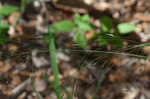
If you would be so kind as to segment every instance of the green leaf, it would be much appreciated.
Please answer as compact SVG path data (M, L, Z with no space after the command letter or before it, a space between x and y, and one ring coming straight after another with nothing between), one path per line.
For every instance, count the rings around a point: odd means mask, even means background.
M50 35L49 34L45 34L44 37L44 43L49 44L50 40Z
M7 32L9 28L9 24L8 24L1 22L0 25L0 32L2 33L3 32Z
M88 23L89 23L90 19L89 15L87 14L83 14L85 15L81 16L81 21Z
M55 40L54 36L51 36L49 39L49 50L50 54L49 52L50 58L51 66L54 77L54 81L53 84L52 84L57 97L57 99L62 99L62 93L60 85L59 74L59 69L57 63L56 59L57 61L56 54ZM49 31L47 32L51 35L50 29ZM47 28L49 29L51 28Z
M3 33L0 33L0 44L4 44L4 43L8 42L9 39L7 35Z
M52 33L50 34L55 33L58 31L57 27L54 26L56 25L53 25L48 28L48 33Z
M44 41L43 39L44 43L49 44L51 38L55 38L56 37L56 33L57 31L55 27L53 26L49 27L48 28L48 34L44 34L43 37L44 35Z
M109 35L103 34L102 34L98 36L99 46L104 46L108 45L111 39L112 39Z
M78 30L82 31L80 32L85 32L91 29L92 28L89 21L90 19L89 15L87 14L82 15L84 16L80 16L80 14L76 13L74 16L74 22Z
M118 32L121 34L127 34L134 31L136 28L136 26L132 24L126 23L121 23L117 25Z
M85 32L91 30L91 28L92 28L90 24L82 22L79 22L78 25L78 29L83 32Z
M78 30L78 32L77 30L74 37L74 41L82 48L85 48L87 45L87 40L83 34Z
M52 28L54 28L59 32L69 32L73 30L74 26L74 25L71 21L65 20L62 21L58 23L54 24Z
M16 6L10 5L5 5L1 7L0 10L0 15L5 16L7 16L14 12L19 10L20 9Z
M113 38L113 43L114 43L116 47L121 48L123 47L123 42L121 38L117 35L116 34Z
M110 30L111 30L113 26L112 19L111 18L107 16L104 16L100 18L101 27L104 33L105 32L110 32Z
M80 14L76 13L74 15L74 20L73 20L75 24L77 24L81 21L81 17Z
M0 44L4 44L5 43L9 40L8 35L5 34L7 33L9 29L9 25L8 24L0 23Z

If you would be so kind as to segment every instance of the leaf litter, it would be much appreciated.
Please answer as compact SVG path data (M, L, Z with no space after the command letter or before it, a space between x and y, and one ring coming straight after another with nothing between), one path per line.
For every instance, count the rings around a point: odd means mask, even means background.
M71 1L66 3L58 2L52 6L50 1L41 2L46 6L37 7L35 8L32 3L27 6L24 13L15 26L13 26L13 22L18 15L18 12L14 12L9 16L4 18L4 20L11 25L8 34L11 41L7 42L4 46L0 44L0 93L5 97L4 99L8 97L16 99L37 99L36 92L44 99L56 99L52 86L47 81L53 82L54 78L52 74L52 71L49 65L48 47L44 43L42 40L41 32L47 32L47 26L45 20L45 16L42 11L44 7L49 10L44 10L48 16L51 24L59 21L65 19L72 19L75 10L70 9L69 11L65 9L69 6ZM149 85L149 81L150 63L148 59L147 60L123 55L95 54L81 53L77 54L67 51L57 52L58 62L60 73L59 77L61 81L61 85L65 84L67 89L74 99L91 99L93 95L101 76L105 72L106 67L111 69L105 76L100 87L97 92L95 99L150 99L149 92L150 92ZM92 10L93 12L97 10L99 12L98 15L91 13L89 9L84 9L88 11L94 20L97 20L97 16L102 16L104 13L109 16L116 20L116 23L120 23L122 21L131 22L135 22L138 27L137 31L133 34L135 38L130 38L133 42L137 36L139 44L143 42L148 42L150 38L149 33L149 10L148 12L149 7L147 1L148 0L127 0L123 1L115 0L96 0L90 1L83 0ZM76 49L73 45L72 41L69 36L71 32L62 34L57 32L58 37L56 41L57 48L62 50L67 49ZM91 44L89 48L96 49L95 46L97 46L97 42L90 41L90 38L95 34L95 30L91 30L86 33L86 37ZM137 50L137 54L141 54L149 56L149 46L145 46L139 53ZM2 6L5 4L15 4L17 5L19 1L11 1L7 0L4 2L0 2ZM36 91L32 89L31 82L32 77ZM44 79L43 73L47 73L48 79ZM101 59L97 59L95 63L89 64L94 60L99 57ZM64 99L68 99L64 96L67 96L63 89ZM106 60L107 62L104 66L102 65ZM77 5L76 8L78 8L76 1L72 1ZM85 58L81 61L84 55L86 54ZM36 55L33 51L37 51ZM126 42L130 45L131 42ZM108 49L112 49L110 46ZM84 61L84 64L81 63ZM108 57L101 57L106 56Z

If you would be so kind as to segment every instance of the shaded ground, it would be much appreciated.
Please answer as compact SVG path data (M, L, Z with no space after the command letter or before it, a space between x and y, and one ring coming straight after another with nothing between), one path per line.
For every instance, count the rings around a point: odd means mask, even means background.
M129 53L148 56L150 53L150 46L145 46L141 48L130 48L141 43L150 41L150 10L148 0L125 0L120 2L120 0L93 0L91 4L84 1L80 4L74 1L70 0L62 0L64 1L54 2L47 1L45 2L38 2L36 1L29 4L27 6L24 13L15 26L12 25L13 21L20 13L16 12L5 18L6 21L11 25L9 33L11 40L5 45L0 45L0 98L17 99L38 99L36 95L36 91L40 94L43 99L57 99L50 83L45 79L49 79L52 83L53 79L52 72L49 61L48 47L43 41L43 33L47 32L47 26L45 20L48 16L49 24L53 24L61 20L66 19L72 19L75 12L84 13L89 13L91 16L91 23L95 24L98 28L100 26L97 22L99 17L105 15L112 17L115 24L122 22L130 22L136 24L137 28L135 32L130 35L125 36L121 37L126 40L126 45L131 47L123 49L116 49L124 53ZM103 81L101 86L96 96L96 99L150 99L150 94L149 96L150 88L150 77L149 79L150 71L150 63L148 59L144 59L140 58L122 55L110 54L98 53L74 52L72 51L78 49L72 40L72 33L58 33L58 37L56 39L57 53L58 63L60 71L60 75L61 85L65 87L63 91L63 99L66 99L66 95L65 90L66 88L72 95L73 99L91 99L97 87L97 83L102 79ZM109 44L107 48L99 48L97 42L89 40L89 44L88 49L110 51ZM5 4L9 4L20 5L20 2L16 0L12 1L11 0L7 0L0 3L1 5ZM68 2L73 2L74 6L69 6L72 4ZM35 92L34 87L36 90Z

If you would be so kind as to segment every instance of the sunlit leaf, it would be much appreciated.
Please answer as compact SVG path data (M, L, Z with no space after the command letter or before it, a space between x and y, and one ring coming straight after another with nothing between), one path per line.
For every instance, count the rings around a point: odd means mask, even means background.
M136 26L132 24L126 23L121 23L117 25L118 32L121 34L127 34L134 31L136 28Z
M74 15L74 19L73 20L75 24L77 24L81 21L81 17L80 14L76 13Z
M74 24L70 21L66 20L62 20L64 21L59 22L55 24L54 24L52 28L54 28L59 32L69 32L73 30L74 26Z
M78 25L78 29L81 31L85 32L91 30L91 28L92 28L90 24L82 22L79 22Z
M86 15L81 16L81 20L84 22L89 23L90 19L89 15L88 14L84 14Z
M85 48L87 45L87 40L85 36L83 35L84 34L79 31L78 30L75 34L74 39L77 44L82 48Z

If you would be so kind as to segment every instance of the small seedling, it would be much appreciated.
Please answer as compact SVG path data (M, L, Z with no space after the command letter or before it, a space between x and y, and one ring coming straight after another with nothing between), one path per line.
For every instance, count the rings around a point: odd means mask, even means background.
M58 32L67 32L72 31L72 30L74 26L72 23L72 22L65 20L60 22L56 24L55 24L48 28L48 35L45 36L45 41L48 45L49 44L50 60L52 69L54 76L54 83L53 87L55 92L58 99L62 99L62 97L60 83L58 75L59 77L59 70L57 64L56 54L55 41L55 33Z
M87 46L87 40L85 36L84 37L84 33L90 30L91 29L92 29L90 22L89 23L90 17L86 14L82 16L78 15L80 14L75 14L74 17L73 22L68 20L64 20L59 22L56 24L52 26L51 25L51 30L53 30L53 32L66 32L74 30L75 32L73 39L79 47L84 48ZM48 42L49 42L47 38L46 36L45 41Z
M55 43L55 38L56 32L68 32L72 31L75 26L74 25L71 21L65 20L62 21L58 23L54 24L48 28L48 35L46 35L44 39L45 43L49 44L50 59L51 65L55 80L54 79L54 83L53 87L55 92L58 99L62 99L61 89L59 81L59 76L58 78L59 74L59 70L57 64L56 54Z
M95 37L99 40L99 46L105 46L111 43L112 44L116 45L115 46L120 48L123 47L123 42L120 36L128 34L134 31L136 27L135 25L127 23L122 23L118 24L116 28L114 28L113 22L111 18L107 16L102 16L100 19L100 21L102 32L98 34L99 35ZM66 20L59 22L51 27L56 31L53 32L67 32L68 29L70 31L74 30L75 32L73 39L78 46L84 49L87 45L87 40L84 34L86 32L92 29L92 27L89 20L90 20L90 18L88 14L86 14L82 16L76 13L74 16L73 22Z
M74 30L75 32L73 39L81 48L85 48L87 45L87 40L84 35L85 31L86 32L93 28L92 27L89 21L90 17L86 14L82 16L78 15L80 14L75 14L74 17L73 22L68 20L64 20L59 22L55 24L54 24L48 28L48 35L45 36L44 40L48 45L49 43L49 49L52 69L54 76L55 80L54 81L54 88L56 95L58 99L62 99L62 97L60 83L58 75L59 75L59 72L56 60L56 55L55 42L55 38L56 32L70 32ZM102 29L102 33L100 33L98 37L99 37L100 45L106 45L110 43L110 42L114 42L118 47L121 47L122 45L122 40L120 39L120 35L124 34L128 34L130 32L134 31L135 27L135 26L131 24L125 23L118 24L117 29L116 28L115 32L111 32L111 30L113 27L112 19L104 16L105 17L100 18L101 25Z
M54 27L50 27L48 28L49 38L49 45L50 59L52 70L54 77L54 86L53 84L54 90L58 99L62 99L61 89L60 86L59 75L59 71L56 60L58 59L56 59L56 55L55 40L55 35L54 37L55 31L56 31Z

